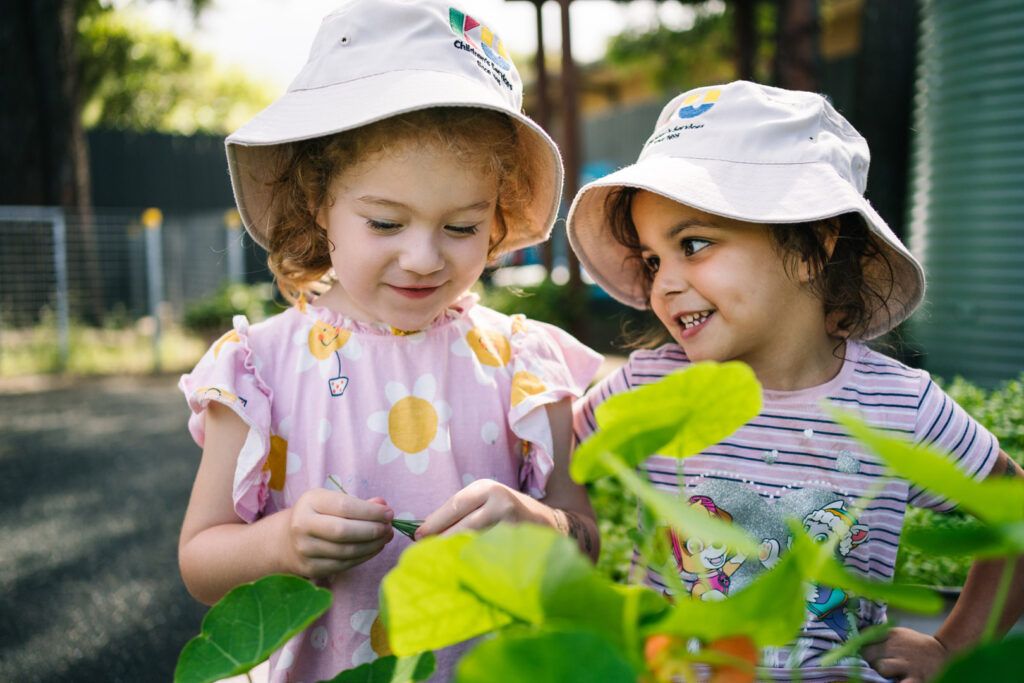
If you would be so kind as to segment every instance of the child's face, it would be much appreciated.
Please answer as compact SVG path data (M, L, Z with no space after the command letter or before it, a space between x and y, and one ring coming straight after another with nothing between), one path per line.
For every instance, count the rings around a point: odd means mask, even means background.
M650 307L693 362L739 360L748 363L763 382L779 370L792 370L809 343L816 344L823 338L824 316L821 301L811 293L803 280L789 273L767 227L709 214L644 190L633 197L632 215L641 246L641 256L652 275Z
M331 258L338 282L317 302L360 321L384 323L404 331L419 330L427 326L479 278L488 259L489 238L496 217L497 179L474 168L463 167L448 154L429 147L406 144L392 153L374 156L346 169L330 185L334 203L320 210L317 221L326 231L333 247Z

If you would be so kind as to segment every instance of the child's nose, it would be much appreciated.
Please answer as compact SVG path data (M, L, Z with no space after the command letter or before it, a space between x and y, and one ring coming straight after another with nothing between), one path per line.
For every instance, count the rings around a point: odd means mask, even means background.
M444 268L444 256L432 231L410 231L399 257L399 264L402 269L419 275L428 275Z
M683 292L689 288L689 284L685 274L674 268L662 266L655 274L651 290L652 296L665 297Z

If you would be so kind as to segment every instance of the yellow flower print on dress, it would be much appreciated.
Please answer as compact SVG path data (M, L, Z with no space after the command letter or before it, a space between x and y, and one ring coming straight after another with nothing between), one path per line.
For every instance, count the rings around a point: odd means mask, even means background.
M410 473L421 474L427 469L431 452L449 452L451 447L448 423L451 416L451 408L445 400L434 400L436 389L436 380L432 374L424 374L417 379L411 393L401 382L389 382L385 387L385 393L391 405L389 410L371 413L366 424L374 432L387 435L378 451L378 462L385 465L402 455Z
M530 396L545 392L547 388L537 375L527 370L521 370L514 373L511 391L511 405L516 406Z
M288 442L284 439L277 435L272 435L270 439L270 450L262 471L270 471L270 477L268 485L272 490L280 491L284 489L287 471L287 452Z
M324 378L336 372L341 362L340 355L352 360L357 360L361 355L362 350L357 338L350 331L335 327L322 321L316 320L305 336L297 334L293 341L296 345L305 346L309 353L299 353L298 372L305 372L316 364Z
M511 359L511 346L508 338L500 332L478 326L472 327L460 325L460 336L451 346L451 350L454 355L462 357L475 358L474 369L477 381L486 386L494 385L496 372L508 366Z
M387 632L380 618L378 610L372 609L358 610L351 615L350 622L352 628L358 633L369 638L357 647L352 656L352 667L357 666L391 654Z

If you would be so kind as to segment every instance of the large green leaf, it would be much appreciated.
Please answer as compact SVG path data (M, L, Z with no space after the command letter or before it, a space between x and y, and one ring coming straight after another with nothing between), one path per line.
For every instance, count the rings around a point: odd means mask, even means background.
M1024 648L1024 637L1014 635L999 642L982 645L954 659L940 675L935 679L934 683L958 683L980 681L1024 681L1024 659L1020 656Z
M401 658L390 655L382 657L349 670L343 671L329 681L319 683L414 683L428 679L434 673L436 666L436 660L432 652L425 652L411 657Z
M456 683L492 683L497 680L507 683L617 683L636 683L637 674L630 665L607 641L590 631L559 631L540 633L505 632L492 639L482 642L460 661L456 674Z
M466 588L460 579L462 564L461 551L477 534L467 533L448 537L431 537L412 545L403 552L396 567L384 577L381 587L381 616L388 630L391 649L397 656L407 656L448 646L496 629L513 622L513 615Z
M654 453L681 458L692 455L722 440L759 413L761 406L760 386L749 366L738 362L721 363L703 362L671 374L659 381L610 398L595 409L595 418L600 429L580 446L572 457L571 474L579 482L591 481L611 473L603 466L602 453L615 453L629 465L635 466Z
M853 414L833 409L832 414L838 422L845 426L851 435L868 446L897 473L930 491L958 502L960 506L981 520L993 524L1024 520L1024 481L1013 479L991 479L975 481L956 467L950 459L936 449L921 445L916 446L903 440L888 436L868 426Z
M206 683L249 671L327 610L332 600L331 592L315 586L307 580L289 575L271 575L254 582L235 587L211 608L203 620L200 634L188 642L180 654L174 675L174 683Z

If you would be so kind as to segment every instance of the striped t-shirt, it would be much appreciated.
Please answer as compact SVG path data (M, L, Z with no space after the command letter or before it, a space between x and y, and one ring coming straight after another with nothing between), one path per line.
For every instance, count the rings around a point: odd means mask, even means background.
M641 467L650 482L709 514L737 523L762 542L761 557L729 557L723 548L705 544L698 538L672 538L673 552L682 582L696 599L719 599L746 587L757 573L775 564L791 543L784 519L796 516L812 536L838 534L837 557L848 569L874 580L892 580L906 505L948 510L951 503L902 479L886 475L883 463L842 431L821 408L824 399L858 414L871 426L947 451L960 468L978 479L987 475L999 453L998 441L937 386L924 371L913 369L857 343L848 343L843 368L835 378L822 385L794 392L764 390L762 412L726 439L685 461L653 454ZM859 658L849 658L837 666L819 667L820 656L867 626L885 621L885 606L826 587L810 586L807 595L807 618L799 638L787 647L763 650L759 679L790 680L798 667L802 681L886 681ZM575 406L575 433L580 442L595 431L594 409L609 397L658 380L690 364L680 346L669 343L657 349L633 352L625 365L592 388ZM656 572L648 571L645 582L661 591L667 586ZM874 490L874 496L854 518L854 507Z

